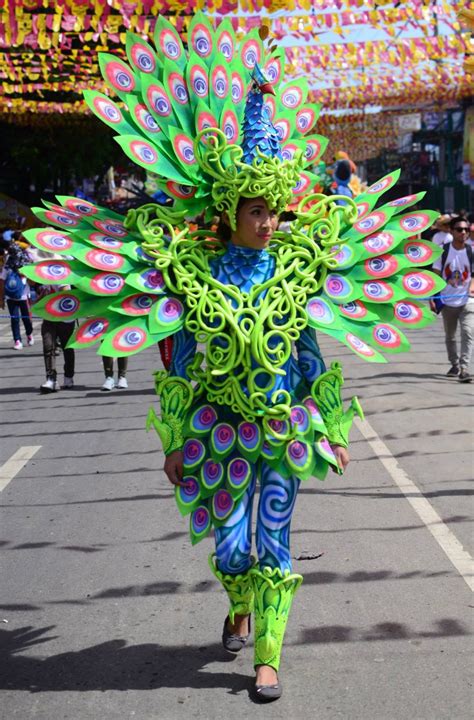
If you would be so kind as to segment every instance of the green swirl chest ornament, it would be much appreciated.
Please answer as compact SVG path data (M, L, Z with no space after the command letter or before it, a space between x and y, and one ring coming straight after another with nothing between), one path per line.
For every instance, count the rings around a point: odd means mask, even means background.
M204 392L209 402L225 406L249 421L264 417L284 420L290 416L291 398L287 390L272 391L277 376L285 374L284 366L290 357L293 344L307 324L306 306L309 298L320 291L328 272L335 267L341 228L354 220L354 206L336 206L331 198L314 194L315 204L293 223L290 233L276 232L269 248L275 262L274 276L263 283L254 285L249 292L243 292L235 285L224 284L212 276L210 262L225 252L225 247L212 233L188 232L181 215L155 205L148 205L129 213L126 225L131 230L138 231L144 239L142 246L147 255L154 258L155 266L162 274L166 285L173 294L184 299L186 310L185 327L194 335L197 342L206 346L205 354L198 352L188 370L189 377L194 381L199 392Z

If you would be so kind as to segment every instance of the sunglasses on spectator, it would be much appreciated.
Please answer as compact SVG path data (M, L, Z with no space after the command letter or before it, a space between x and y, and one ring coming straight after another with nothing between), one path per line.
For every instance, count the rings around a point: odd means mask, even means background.
M453 229L458 232L469 232L469 228L464 226L462 227L454 227Z

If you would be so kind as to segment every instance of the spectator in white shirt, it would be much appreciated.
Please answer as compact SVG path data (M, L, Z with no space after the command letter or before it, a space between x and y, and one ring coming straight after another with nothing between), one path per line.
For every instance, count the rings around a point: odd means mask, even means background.
M474 276L473 249L467 242L470 228L468 220L462 216L452 218L451 225L453 236L453 242L445 244L442 255L433 263L433 270L441 276L446 282L446 287L440 292L440 298L443 304L442 312L447 352L451 367L447 373L448 377L457 377L462 382L472 382L469 367L474 340ZM455 335L459 324L460 330L460 352L459 354Z

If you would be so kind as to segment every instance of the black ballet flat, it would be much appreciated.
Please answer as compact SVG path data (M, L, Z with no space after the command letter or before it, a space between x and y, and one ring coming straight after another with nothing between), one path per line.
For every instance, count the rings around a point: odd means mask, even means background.
M249 634L245 636L241 636L234 634L230 633L227 627L229 617L227 616L225 620L224 625L222 636L222 641L224 649L229 652L234 653L238 653L247 643L250 636L251 625L251 621L249 616Z
M277 700L281 697L283 691L282 684L278 681L277 685L259 685L255 684L254 689L253 696L256 701L262 703L266 703L271 702Z

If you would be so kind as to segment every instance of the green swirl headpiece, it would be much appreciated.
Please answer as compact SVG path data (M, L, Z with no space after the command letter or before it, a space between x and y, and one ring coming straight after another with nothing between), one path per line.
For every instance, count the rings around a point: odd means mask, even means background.
M214 181L211 188L211 194L214 208L219 213L227 211L231 228L235 230L237 206L240 198L264 198L270 208L280 213L284 211L292 197L292 191L298 181L303 165L303 154L300 150L292 160L282 160L277 157L269 157L258 151L251 164L242 162L243 150L240 146L228 144L224 133L217 129L200 131L194 142L194 152L199 165Z

